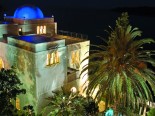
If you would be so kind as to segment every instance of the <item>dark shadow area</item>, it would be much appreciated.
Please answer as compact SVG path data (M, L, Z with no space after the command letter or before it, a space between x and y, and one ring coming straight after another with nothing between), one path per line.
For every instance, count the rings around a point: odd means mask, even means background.
M155 17L155 12L154 14L155 10L155 7L152 7L144 6L142 7L120 7L112 9L112 11L119 12L127 12L132 15L145 16L151 17Z

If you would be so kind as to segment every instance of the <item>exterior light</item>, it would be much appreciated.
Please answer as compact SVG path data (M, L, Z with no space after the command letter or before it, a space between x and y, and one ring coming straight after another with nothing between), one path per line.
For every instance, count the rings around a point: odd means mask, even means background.
M76 87L72 87L71 90L71 92L76 93L77 91Z

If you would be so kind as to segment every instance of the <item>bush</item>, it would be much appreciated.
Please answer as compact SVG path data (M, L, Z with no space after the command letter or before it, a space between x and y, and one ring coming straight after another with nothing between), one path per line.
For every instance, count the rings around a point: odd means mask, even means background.
M89 115L93 116L97 116L96 115L98 112L98 106L96 102L90 97L86 97L86 98L79 94L78 92L76 93L71 92L69 93L65 92L62 88L62 90L59 90L54 92L53 91L54 95L46 99L50 100L49 101L49 104L43 109L45 110L43 110L41 115L42 115L47 112L49 111L48 115L54 116L53 115L64 116L68 116L72 115L71 116L76 114L78 116L91 116Z

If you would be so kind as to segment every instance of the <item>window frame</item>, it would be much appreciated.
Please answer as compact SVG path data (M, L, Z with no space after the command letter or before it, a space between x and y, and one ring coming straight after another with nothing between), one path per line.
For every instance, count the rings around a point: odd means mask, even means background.
M52 52L47 53L46 58L46 66L50 66L60 63L60 54L57 50Z
M38 31L35 33L40 34L46 34L47 33L47 29L46 25L39 25L41 26L37 26L36 30Z

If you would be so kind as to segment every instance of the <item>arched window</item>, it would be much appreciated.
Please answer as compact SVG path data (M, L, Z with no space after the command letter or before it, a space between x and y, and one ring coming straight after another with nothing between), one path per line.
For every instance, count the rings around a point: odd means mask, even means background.
M4 63L1 57L0 58L0 69L4 68Z

